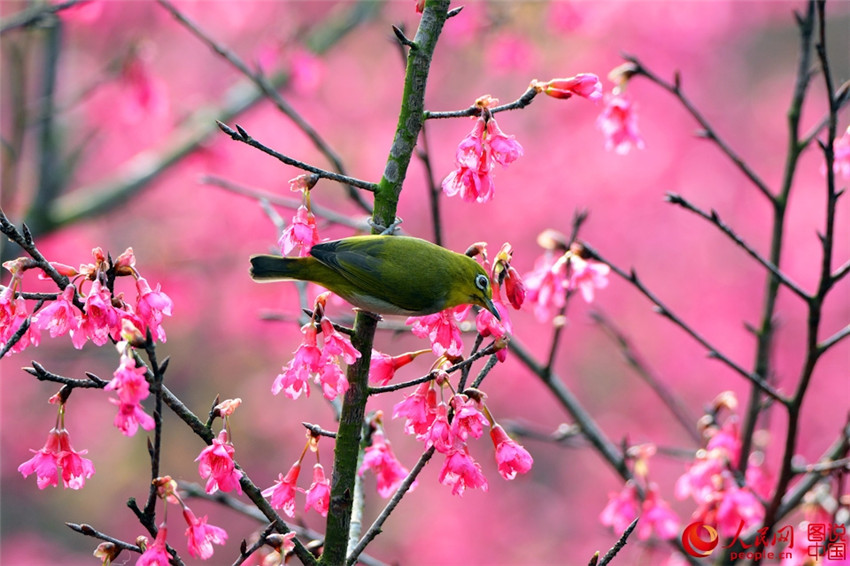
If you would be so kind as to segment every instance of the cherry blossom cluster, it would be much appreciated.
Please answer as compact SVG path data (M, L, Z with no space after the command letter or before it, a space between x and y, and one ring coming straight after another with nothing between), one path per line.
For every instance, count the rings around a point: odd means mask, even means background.
M130 247L113 261L105 255L101 248L95 248L92 252L94 263L81 265L79 269L57 263L50 263L60 274L72 278L72 282L46 306L31 315L26 301L21 294L25 271L39 267L34 260L24 257L4 263L4 267L13 275L8 287L0 287L0 342L5 344L14 339L27 320L30 324L8 352L14 353L39 344L41 331L46 331L53 338L69 334L74 348L81 349L88 339L100 347L110 340L119 341L126 321L143 336L149 331L155 339L163 342L167 339L162 324L164 316L171 316L173 303L157 283L156 290L136 271L134 251ZM108 284L111 277L131 276L135 278L136 292L135 302L126 301L123 293L115 293ZM91 282L87 292L83 289L85 282ZM41 278L45 277L39 268Z
M604 108L597 120L597 128L602 132L605 139L605 146L608 151L612 150L621 155L629 153L632 148L643 149L645 144L637 125L637 115L635 105L630 96L626 91L629 80L635 75L635 69L631 63L626 63L611 71L608 77L615 85L610 93L606 94L604 98Z
M274 485L263 491L262 495L268 498L273 508L281 510L292 519L295 515L295 498L297 492L305 493L305 512L312 509L324 517L327 517L330 499L330 481L326 476L323 467L319 461L318 444L320 436L307 432L308 440L300 456L285 475L281 473ZM297 487L297 483L300 473L303 460L308 450L316 454L316 462L313 468L313 481L307 490Z
M438 477L440 483L451 487L454 495L462 495L467 488L488 491L488 484L480 465L469 454L468 439L482 437L485 426L489 425L499 472L504 479L511 480L519 473L525 473L531 469L533 461L529 453L520 445L510 438L501 426L496 423L483 401L484 393L474 389L468 389L463 393L453 393L447 402L443 399L438 400L438 388L441 396L446 389L452 390L447 373L437 368L435 379L424 382L417 387L415 391L394 406L393 418L405 417L404 431L414 436L428 448L432 447L446 457Z
M514 309L519 310L522 306L526 296L526 286L516 269L510 265L513 253L511 245L505 242L491 265L487 255L486 243L476 243L466 252L480 261L490 277L494 304L500 315L501 321L487 310L480 310L476 316L476 328L481 336L494 338L498 347L497 357L501 362L506 359L507 351L504 347L512 329L509 312L505 304L506 300ZM472 307L468 305L461 305L430 315L409 317L405 323L411 326L412 333L421 338L427 338L431 342L433 353L437 356L460 357L463 351L462 334L459 325L467 316Z
M456 162L456 169L446 176L442 183L443 192L448 196L460 195L464 201L483 203L493 199L495 186L492 178L493 167L497 163L505 168L523 154L523 147L512 137L503 133L488 109L498 104L498 100L486 95L476 100L475 106L480 109L480 116L476 119L472 130L458 145L455 156Z
M645 540L651 537L653 533L659 538L665 540L678 536L680 523L677 516L660 494L658 484L649 481L649 460L656 452L655 445L641 445L630 451L635 453L634 475L635 479L629 480L621 491L609 494L609 502L600 514L600 522L604 525L612 527L615 532L620 533L624 532L633 520L639 516L641 517L638 528L638 538ZM638 484L643 484L643 498Z
M323 394L327 399L332 400L346 392L349 386L346 376L339 364L340 358L347 364L351 364L362 355L353 347L349 338L338 331L330 320L323 315L325 304L331 292L326 292L317 297L312 318L301 330L303 335L302 342L296 350L293 359L282 369L282 373L277 376L272 386L272 393L276 395L282 391L288 398L297 399L304 392L308 397L310 393L309 383L311 379L321 386ZM320 330L323 338L323 344L320 349L316 338Z
M285 228L278 242L281 252L284 257L298 247L298 257L308 257L311 247L319 242L319 238L315 215L311 212L310 201L310 191L320 178L314 174L310 175L304 174L290 180L290 191L303 193L305 204L300 205L289 226Z
M392 450L390 442L386 437L383 428L383 411L378 411L370 423L370 429L369 444L365 450L361 467L358 472L361 476L369 469L376 475L377 493L384 498L388 498L395 492L410 472L399 462ZM408 489L413 490L418 483L414 481Z
M558 313L565 305L568 292L578 291L587 303L591 303L595 296L595 290L605 288L608 283L607 276L610 271L610 266L582 257L584 251L580 244L574 243L570 246L563 235L553 230L547 230L538 236L538 242L546 251L536 260L532 271L524 276L528 292L528 300L534 307L535 315L540 322L552 320L553 312Z
M51 398L51 403L58 403L59 407L56 424L49 432L44 446L39 451L31 450L35 455L29 460L19 466L18 470L25 478L35 473L39 489L44 489L49 486L57 486L60 475L63 481L64 487L76 490L84 487L85 480L93 476L95 472L94 464L89 460L83 457L87 450L75 451L70 444L70 436L64 425L65 409L65 403L56 395Z
M737 400L733 392L723 392L714 400L712 413L705 416L701 423L706 443L705 448L698 451L694 460L676 483L675 494L678 499L692 498L698 505L692 519L716 528L722 536L729 537L756 527L763 521L765 513L764 507L759 498L770 499L771 479L761 464L759 452L750 457L742 482L735 474L739 468L740 442L737 416L734 412L737 407ZM722 411L730 411L729 415L721 424L717 419Z

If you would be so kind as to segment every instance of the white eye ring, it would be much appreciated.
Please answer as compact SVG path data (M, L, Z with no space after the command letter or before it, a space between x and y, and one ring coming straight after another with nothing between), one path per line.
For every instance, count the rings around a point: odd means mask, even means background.
M479 290L484 291L488 288L489 284L489 280L486 276L482 274L478 274L475 279L475 285Z

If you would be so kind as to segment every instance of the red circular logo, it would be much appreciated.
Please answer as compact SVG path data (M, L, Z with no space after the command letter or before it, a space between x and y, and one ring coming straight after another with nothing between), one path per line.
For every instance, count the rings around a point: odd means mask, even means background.
M709 556L719 542L718 534L715 528L700 522L690 523L684 530L681 541L685 551L692 556L700 558Z

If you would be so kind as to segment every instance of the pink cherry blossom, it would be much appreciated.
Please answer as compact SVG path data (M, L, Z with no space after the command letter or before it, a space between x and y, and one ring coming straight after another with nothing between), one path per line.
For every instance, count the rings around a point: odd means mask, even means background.
M533 305L535 315L540 322L551 320L553 311L557 312L564 306L566 298L566 291L568 283L563 255L558 256L548 251L544 255L539 257L535 262L533 271L524 275L525 283L528 291L526 299Z
M464 441L470 437L479 438L483 435L484 426L489 425L489 422L484 414L480 410L480 403L464 394L458 394L451 397L450 404L454 411L454 415L451 425L451 429L454 436Z
M502 338L508 335L512 332L512 327L509 312L507 308L498 296L495 293L493 303L500 315L501 320L496 318L491 312L485 309L480 310L476 317L476 328L481 336L486 337ZM498 287L495 292L498 293ZM506 350L499 350L501 352Z
M349 387L349 383L344 372L333 360L328 360L322 368L318 375L318 379L321 386L324 397L329 400L334 400L337 396L345 394Z
M364 452L362 465L358 472L361 476L366 470L371 469L376 475L378 493L381 497L386 498L393 494L403 481L409 472L398 460L394 454L389 442L385 437L382 431L376 430L372 435L372 444L366 448ZM415 481L411 486L411 491L416 485Z
M324 517L327 517L330 497L330 481L325 477L324 470L321 464L317 463L314 466L314 471L313 482L310 487L306 492L306 500L305 511L312 508Z
M285 229L278 242L283 255L288 255L294 248L299 247L299 257L308 257L311 247L319 242L319 237L315 218L312 212L306 206L300 205L289 226Z
M285 476L279 473L279 478L275 485L263 491L262 495L269 498L273 508L283 510L285 514L291 518L294 517L296 485L301 469L301 464L298 460L290 469Z
M63 293L33 316L31 323L37 329L43 331L49 331L51 337L58 337L70 332L73 338L75 334L82 336L83 343L86 335L78 330L82 317L82 312L72 303L76 293L74 285L68 284ZM75 347L79 340L73 340Z
M698 504L713 501L715 492L724 484L722 475L726 467L724 460L709 457L703 449L698 454L696 459L688 467L687 471L676 481L674 494L680 500L691 496Z
M602 85L597 75L590 73L581 73L573 77L558 79L553 79L539 86L546 95L556 98L563 99L567 99L575 95L583 97L595 102L602 98Z
M434 314L424 316L407 318L406 324L412 325L411 332L421 338L429 338L434 355L439 356L445 355L459 357L463 351L462 335L458 326L458 322L464 319L470 308L468 304L444 310Z
M118 412L115 417L113 423L125 436L133 436L137 431L139 427L145 430L151 430L155 427L155 422L153 418L145 412L141 405L134 403L125 403L117 399L112 398L108 400L119 407Z
M436 408L434 418L430 426L424 434L417 435L417 439L425 442L426 447L434 446L437 451L443 453L448 453L463 444L453 433L448 418L448 406L442 401Z
M302 342L295 352L294 358L284 367L282 373L278 375L272 386L272 393L276 395L282 391L291 399L297 399L303 393L309 396L309 386L308 382L311 376L322 370L322 352L317 346L317 331L311 323L302 328L303 336Z
M214 553L213 544L224 545L227 539L227 534L225 530L219 527L207 524L207 516L200 518L196 517L188 507L184 507L183 511L183 515L188 525L185 534L188 540L187 546L191 556L205 560L211 557Z
M733 536L738 530L743 520L743 532L759 526L764 519L765 509L752 492L745 488L740 488L730 479L727 488L724 492L716 512L717 527L722 536Z
M218 437L214 438L211 445L205 448L195 460L199 463L198 471L202 478L207 479L206 492L212 494L219 490L226 492L235 491L242 493L239 481L243 474L240 470L236 469L233 457L235 449L229 442L226 430L222 430Z
M522 146L512 137L503 133L493 117L480 116L469 134L461 140L456 151L456 169L444 178L442 185L444 193L448 196L460 195L464 201L484 203L492 199L495 188L491 174L494 162L506 167L523 154Z
M637 116L630 98L623 94L617 94L606 96L605 107L597 120L597 126L602 132L605 138L605 144L606 150L612 150L621 155L627 154L632 148L643 149L644 142L637 128Z
M407 434L419 436L425 434L436 417L436 392L431 381L427 381L420 384L413 393L409 395L403 400L395 405L392 418L406 417L404 429Z
M112 296L108 289L102 285L98 278L93 283L84 304L85 316L81 325L81 329L92 342L99 346L104 345L114 331L120 334L121 316L112 304Z
M147 282L144 278L139 277L136 282L138 293L136 309L137 314L143 325L141 329L143 333L150 330L154 338L162 342L166 342L166 335L162 326L163 316L171 316L172 312L173 302L166 294L162 292L160 284L157 284L156 291L152 290Z
M585 260L577 256L573 256L570 260L570 269L571 267L569 288L579 290L584 300L588 303L593 302L595 289L600 289L605 288L608 284L607 276L610 271L610 266L598 262Z
M127 436L133 436L140 426L146 430L152 430L155 424L153 418L148 415L141 406L140 403L149 396L149 385L145 376L147 370L143 367L136 367L134 359L129 355L122 355L118 369L113 373L113 378L104 389L117 391L118 399L110 399L110 402L119 406L119 410L114 420L114 424Z
M139 558L136 562L136 566L166 566L170 564L171 557L166 548L166 540L167 530L164 522L160 526L154 541Z
M42 449L36 451L32 450L35 456L18 467L18 471L25 477L35 472L39 489L45 489L48 485L58 486L59 470L63 481L64 487L76 490L83 487L86 479L91 477L95 472L94 466L90 460L82 457L88 451L84 450L77 452L71 447L68 431L61 427L54 427L49 433L45 444Z
M636 485L632 481L628 481L620 492L616 492L609 493L609 502L601 513L599 519L603 525L611 527L617 533L623 533L633 520L638 517L641 504L639 499Z
M530 454L519 444L508 436L504 430L500 425L496 424L491 428L490 433L496 452L495 454L499 472L502 477L507 480L511 480L515 478L518 473L524 474L530 470L533 464L533 460Z
M385 385L392 380L396 371L400 368L412 362L418 356L431 350L422 350L415 352L408 352L394 357L388 354L383 353L373 349L370 361L370 370L369 375L372 382L381 385Z
M638 527L638 538L642 540L648 539L654 531L660 539L667 540L679 536L679 521L676 515L665 501L659 496L657 485L651 484L648 488L642 506L641 520Z
M850 125L841 137L835 139L833 146L834 156L834 170L836 174L841 176L845 180L850 180Z
M0 343L7 344L17 333L29 318L26 302L22 297L15 297L16 291L20 283L21 268L17 267L17 260L2 264L13 273L13 278L8 287L0 287ZM16 343L10 349L6 355L23 351L30 345L37 346L40 341L39 330L34 324L30 324Z
M327 318L322 318L321 325L323 336L323 354L327 357L332 357L341 356L346 364L352 364L362 355L353 346L349 337L345 336L336 330L333 325Z
M488 491L489 487L479 464L469 455L467 447L463 446L447 454L446 459L438 477L440 483L452 487L452 494L462 496L466 488L479 489L484 492Z
M486 140L491 150L490 155L494 161L503 166L507 166L523 155L523 147L516 141L514 136L507 136L500 128L493 117L487 122L486 129Z

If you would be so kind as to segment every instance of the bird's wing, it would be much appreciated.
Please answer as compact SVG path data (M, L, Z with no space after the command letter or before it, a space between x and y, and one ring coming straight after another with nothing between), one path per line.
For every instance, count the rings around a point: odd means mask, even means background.
M311 253L317 260L343 277L359 289L363 295L372 296L378 288L386 300L397 306L410 311L421 311L428 306L419 286L426 283L410 276L410 269L404 265L411 259L407 257L398 257L399 250L391 249L394 243L390 243L384 238L364 236L322 243L312 247ZM391 269L387 269L387 261L394 264Z

